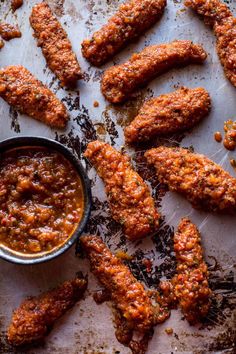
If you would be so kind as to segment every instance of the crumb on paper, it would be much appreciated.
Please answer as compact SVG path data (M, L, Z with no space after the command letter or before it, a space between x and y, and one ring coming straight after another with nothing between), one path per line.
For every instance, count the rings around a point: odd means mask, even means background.
M218 131L214 133L214 135L215 141L219 143L222 142L222 136L221 132Z
M231 159L230 162L231 166L235 169L236 169L236 160L235 159Z
M117 258L124 260L128 260L128 261L133 259L134 258L127 253L121 250L118 250L116 253Z
M173 334L173 328L169 327L168 326L165 330L166 334L171 335Z

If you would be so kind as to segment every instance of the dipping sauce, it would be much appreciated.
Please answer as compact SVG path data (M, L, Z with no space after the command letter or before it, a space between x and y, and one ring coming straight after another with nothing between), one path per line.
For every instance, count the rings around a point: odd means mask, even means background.
M82 217L84 206L83 188L79 175L70 162L59 153L53 150L47 148L35 147L24 147L5 152L1 154L0 163L0 245L4 246L14 251L26 254L33 254L41 252L47 252L63 244L69 238L76 228Z

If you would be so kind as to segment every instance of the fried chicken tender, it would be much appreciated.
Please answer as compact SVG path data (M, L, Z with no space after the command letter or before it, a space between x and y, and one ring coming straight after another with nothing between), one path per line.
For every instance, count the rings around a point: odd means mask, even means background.
M225 72L226 77L229 79L232 84L236 87L236 19L226 4L218 0L186 0L185 5L193 9L200 15L204 17L205 22L213 28L215 35L217 39L217 52Z
M12 25L8 23L0 22L0 36L6 41L10 41L12 39L16 38L20 38L22 34L21 33L17 25Z
M53 14L50 8L45 1L34 6L30 18L30 22L33 29L35 37L37 40L38 46L42 48L42 51L49 67L58 78L63 86L75 86L77 80L82 78L81 69L75 54L73 52L71 44L65 31L58 20Z
M145 153L145 156L149 164L154 165L160 182L167 184L170 190L181 194L196 208L208 211L227 212L236 212L236 179L231 176L218 165L203 155L190 152L189 150L181 148L170 148L161 146L150 150Z
M115 306L120 312L128 325L128 328L142 332L147 332L154 326L154 309L150 299L142 284L136 280L126 265L124 265L120 259L113 255L103 242L100 237L87 235L80 238L82 247L86 253L91 265L91 271L110 294L111 298Z
M177 273L172 282L174 286L174 292L178 302L187 320L192 324L196 323L207 315L211 302L210 298L212 293L209 287L208 280L208 269L203 257L203 253L201 245L201 236L196 226L188 219L184 218L180 223L177 231L174 236L174 249L176 254L177 264Z
M134 240L144 237L153 232L157 229L159 222L159 215L155 208L154 201L151 195L148 187L140 176L133 169L127 156L123 155L108 144L98 141L94 141L90 143L89 142L85 155L95 167L99 175L105 183L106 187L106 192L108 197L113 218L118 222L122 224L126 235L129 239Z
M0 96L10 105L20 112L28 115L31 117L41 121L53 127L64 128L69 118L64 104L60 102L53 92L52 92L38 80L25 68L22 66L18 65L16 66L8 66L0 70Z
M60 318L67 311L74 306L77 301L81 299L87 287L87 281L83 278L78 278L71 281L66 281L55 289L45 293L37 297L33 297L26 300L21 304L19 308L14 311L11 324L9 326L7 335L9 343L15 346L21 346L41 340L48 334L56 320Z
M211 106L211 100L207 91L202 88L189 89L189 88L182 87L176 91L148 100L141 108L137 116L125 130L125 134L126 142L130 143L150 140L152 138L156 136L160 136L186 130L193 127L209 113Z
M121 5L113 17L111 17L107 24L102 27L99 31L95 32L90 40L84 40L82 44L82 54L88 61L94 65L99 66L103 64L113 57L117 53L127 44L136 38L140 36L147 30L154 25L163 13L166 5L166 0L129 0L122 4Z
M180 40L165 44L149 46L139 53L134 54L126 63L112 67L105 71L102 79L101 88L103 94L108 101L112 103L120 103L128 99L134 91L143 86L156 77L175 67L184 66L193 63L199 64L204 62L207 56L207 55L203 48L199 45L194 44L190 41L186 40Z

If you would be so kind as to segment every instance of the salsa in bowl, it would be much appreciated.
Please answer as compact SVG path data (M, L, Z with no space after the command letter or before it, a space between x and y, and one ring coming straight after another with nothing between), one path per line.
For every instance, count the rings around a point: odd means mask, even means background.
M70 247L76 240L82 232L89 217L91 204L91 193L90 184L85 171L81 164L68 149L59 143L45 138L37 137L21 137L7 140L0 143L0 242L0 257L16 263L27 264L39 263L56 257Z

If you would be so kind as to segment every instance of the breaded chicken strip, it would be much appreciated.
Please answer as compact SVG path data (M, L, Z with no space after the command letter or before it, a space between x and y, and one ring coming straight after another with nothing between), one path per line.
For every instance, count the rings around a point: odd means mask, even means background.
M101 88L102 92L106 99L112 103L120 103L126 100L139 88L146 85L149 81L171 69L174 68L191 64L198 64L203 63L207 56L206 52L204 50L200 45L196 45L187 40L180 40L169 43L157 45L149 46L139 53L133 55L126 63L112 67L106 70L102 79Z
M117 12L110 19L107 24L102 27L99 31L95 32L90 40L84 40L82 44L82 54L88 61L94 65L99 66L103 64L113 57L117 53L127 44L144 33L148 29L155 24L162 14L166 5L166 0L130 0L120 5L120 6Z
M89 236L82 236L80 239L82 246L87 255L90 262L92 273L97 277L99 281L105 288L109 292L111 299L114 303L116 308L121 312L123 317L129 325L129 328L144 332L150 330L154 323L154 310L149 297L142 284L138 282L132 274L127 266L123 264L121 260L111 253L100 237L87 235Z
M88 145L85 155L91 162L97 170L98 174L103 180L106 186L106 192L108 197L113 218L123 225L125 234L129 239L134 240L144 237L153 232L157 229L159 222L159 216L154 204L154 200L151 196L150 191L148 187L138 173L133 170L128 157L122 154L108 144L99 141L95 141L88 144Z
M160 136L178 132L191 128L195 125L209 113L211 106L211 100L207 91L202 88L189 89L189 88L182 87L176 91L148 100L141 108L137 116L125 130L125 137L127 142L130 143L150 140L152 138L156 136Z
M203 253L201 245L201 236L196 226L188 219L182 219L174 236L174 249L176 254L177 264L177 273L172 282L174 286L174 293L179 304L187 320L192 324L196 323L207 315L210 307L211 301L210 302L211 292L208 282L208 269L203 257Z
M63 86L75 86L77 80L82 78L81 70L78 61L74 52L73 52L71 44L65 31L58 20L53 14L50 8L45 1L34 6L30 18L30 22L35 34L35 38L37 39L38 46L41 47L46 60L49 67L58 78Z
M168 299L157 291L146 291L141 283L134 277L129 269L119 258L112 254L103 242L100 237L87 235L81 237L81 244L90 262L92 272L97 278L104 288L105 294L105 300L111 300L113 307L114 321L116 328L116 336L118 341L124 345L128 346L131 350L133 354L142 354L146 353L148 342L152 336L153 332L152 330L155 325L159 323L163 323L170 315ZM135 340L134 335L137 331L143 337Z
M188 199L192 203L193 207L209 211L228 212L236 212L236 179L231 176L218 165L203 155L190 152L189 150L181 148L170 148L161 146L161 147L152 149L146 152L145 155L149 164L154 165L160 182L167 184L170 190L180 193Z
M38 80L25 68L22 66L18 65L16 66L9 66L0 70L0 96L10 105L20 112L28 115L31 117L41 121L53 127L64 128L69 118L64 104L57 98L53 92L52 92Z
M226 77L230 80L232 84L236 87L236 19L230 10L225 3L218 0L185 0L185 5L193 9L200 15L204 17L205 23L213 27L217 40L217 51L221 62L225 72Z
M19 308L14 311L11 324L9 326L7 335L10 343L15 346L21 346L41 340L48 334L56 320L60 318L64 314L72 307L74 306L77 301L81 299L87 287L87 281L83 278L78 278L71 281L67 281L58 287L37 297L33 297L26 300L21 304Z

